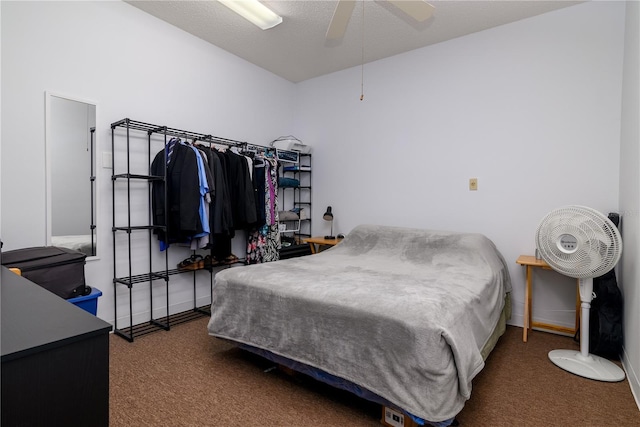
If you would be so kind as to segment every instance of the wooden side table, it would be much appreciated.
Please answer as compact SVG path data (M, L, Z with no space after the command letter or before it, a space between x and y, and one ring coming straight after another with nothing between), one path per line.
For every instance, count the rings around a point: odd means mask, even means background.
M534 327L553 331L571 334L575 334L580 326L580 315L581 305L579 287L579 280L576 278L576 309L575 328L571 328L533 321L532 316L532 268L541 268L547 270L553 270L544 260L535 258L535 256L525 255L521 255L515 262L526 267L526 287L525 294L524 317L523 342L527 342L528 336L528 331Z
M312 254L316 254L320 251L320 247L325 246L334 246L343 240L337 238L333 239L327 239L321 236L319 237L312 237L304 239L304 242L309 244Z

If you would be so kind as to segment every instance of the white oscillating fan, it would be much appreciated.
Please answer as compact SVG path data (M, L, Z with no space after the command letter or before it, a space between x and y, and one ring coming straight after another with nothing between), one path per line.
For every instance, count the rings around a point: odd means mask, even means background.
M553 210L543 218L536 232L536 246L542 258L553 269L564 275L579 279L581 306L580 351L570 350L552 350L548 355L551 361L561 368L574 374L595 380L612 382L624 380L625 376L624 371L609 360L589 353L589 319L594 277L599 277L613 269L619 260L622 252L622 239L616 226L603 214L593 209L582 206L567 206Z

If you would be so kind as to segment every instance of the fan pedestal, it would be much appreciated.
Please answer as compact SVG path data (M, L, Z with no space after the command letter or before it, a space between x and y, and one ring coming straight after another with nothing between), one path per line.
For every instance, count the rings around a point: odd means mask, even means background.
M549 352L548 357L557 366L567 371L583 377L599 381L614 382L622 381L625 377L624 371L614 363L604 358L589 353L585 358L579 351L569 350L554 350Z
M544 260L555 270L570 277L579 279L581 307L580 352L569 350L554 350L549 353L550 360L559 367L574 374L599 381L622 381L625 377L624 371L608 360L589 353L589 319L591 302L593 297L593 278L601 276L614 268L620 258L622 250L622 238L615 224L598 211L584 206L573 205L554 210L543 218L536 233L536 248Z
M581 308L580 351L570 350L553 350L548 353L548 357L554 364L563 369L574 374L587 378L600 381L613 382L622 381L625 377L624 371L614 363L606 359L589 353L589 323L590 309L592 297L593 280L590 278L586 279L580 279Z

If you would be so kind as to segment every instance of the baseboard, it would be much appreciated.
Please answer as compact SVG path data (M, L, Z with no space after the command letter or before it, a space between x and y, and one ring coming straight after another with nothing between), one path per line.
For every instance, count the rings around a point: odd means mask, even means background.
M511 319L507 321L508 325L524 328L524 315L512 314ZM536 318L535 321L542 323L552 324L569 328L574 328L575 324L572 323L570 324L562 322L558 322L555 320ZM535 327L534 326L533 330L541 331L558 335L570 337L575 336L572 334Z
M636 372L635 372L631 363L629 363L629 358L625 348L623 347L622 355L622 359L621 361L627 377L631 390L631 391L639 410L640 410L640 383L639 378Z

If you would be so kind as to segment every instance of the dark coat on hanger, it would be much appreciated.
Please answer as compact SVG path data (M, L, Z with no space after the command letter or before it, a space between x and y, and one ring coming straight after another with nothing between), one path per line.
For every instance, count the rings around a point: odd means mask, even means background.
M161 232L157 233L159 240L169 243L182 242L187 241L189 237L203 232L202 225L199 213L200 200L199 179L196 152L190 147L176 143L169 164L165 170L165 160L164 149L157 153L151 165L151 174L155 176L164 176L167 171L166 181L167 185L167 214L165 218L164 203L164 186L162 181L154 181L152 188L152 201L153 225L167 225L166 234Z
M252 176L257 219L255 227L261 227L266 224L265 181L265 165L262 159L258 160L254 159L254 171Z
M249 228L251 226L256 224L257 220L255 201L255 197L253 189L253 184L249 172L247 159L244 156L228 151L225 154L228 161L227 180L229 186L234 227L236 230Z
M209 167L212 173L214 185L214 192L212 195L212 208L210 211L210 229L213 234L224 234L229 235L233 234L233 226L229 194L224 167L219 153L214 150L209 149L207 152Z

